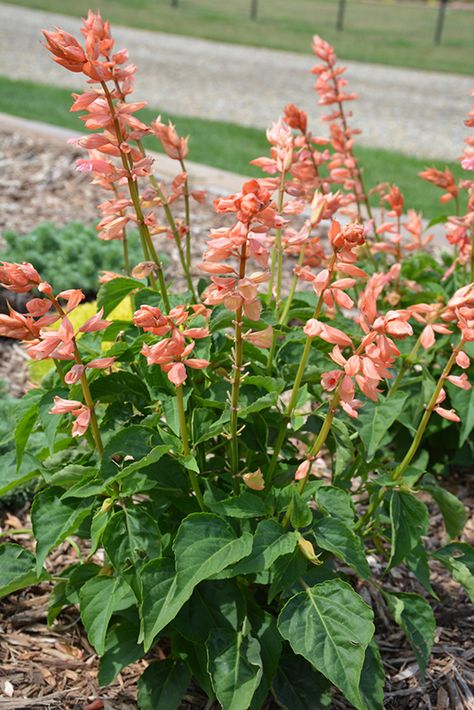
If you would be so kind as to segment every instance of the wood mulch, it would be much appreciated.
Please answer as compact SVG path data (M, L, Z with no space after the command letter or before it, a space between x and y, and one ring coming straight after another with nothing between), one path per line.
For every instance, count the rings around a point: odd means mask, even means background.
M46 709L77 710L128 710L136 707L136 682L152 658L161 658L159 649L123 671L109 688L98 688L96 680L98 660L85 635L77 610L71 607L64 611L49 629L46 623L47 607L50 584L44 583L0 600L0 710ZM474 710L474 609L464 592L437 563L432 563L433 587L439 598L433 602L437 625L435 644L425 679L420 677L415 659L401 631L388 617L383 601L365 586L359 588L360 593L375 607L377 615L377 640L381 649L386 675L386 709L391 710ZM68 148L63 151L53 146L46 146L25 134L0 132L0 235L6 228L23 234L45 220L60 224L79 219L90 225L97 219L96 204L100 198L87 177L74 171L74 161L78 154ZM20 397L27 387L25 357L20 345L0 340L0 378L6 381L11 394ZM19 543L31 548L30 535L14 533L29 526L28 507L19 511L11 511L0 518L1 540ZM209 227L220 224L209 201L204 205L195 205L193 250L197 261L201 254ZM463 539L474 544L474 499L468 471L464 479L453 479L453 489L470 509L471 517ZM66 566L77 561L76 551L66 542L49 557L49 570L58 574ZM399 570L393 570L384 581L397 590L421 592L419 586L411 575ZM210 710L211 707L198 689L190 687L180 710ZM444 531L441 516L433 508L428 546L434 548L444 544ZM177 273L178 260L172 243L165 241L162 248L169 260L170 273ZM335 694L333 707L345 710L348 706L340 695ZM270 700L267 709L277 707Z

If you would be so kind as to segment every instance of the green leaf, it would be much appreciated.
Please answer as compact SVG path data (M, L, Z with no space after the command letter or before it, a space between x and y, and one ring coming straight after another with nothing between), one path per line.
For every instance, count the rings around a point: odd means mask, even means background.
M436 624L432 609L428 603L419 595L412 593L383 592L388 604L388 608L394 620L403 630L415 655L422 674L424 675L434 641L434 636Z
M334 417L331 428L331 433L335 443L334 470L334 476L333 481L336 482L343 477L344 472L353 460L355 455L353 442L350 437L350 433L346 425Z
M208 668L216 696L221 706L227 710L248 710L253 696L260 682L262 675L262 662L260 654L260 645L256 639L239 631L218 628L211 631L207 646L208 650Z
M324 485L318 488L315 494L315 500L319 507L328 514L344 522L346 526L353 527L355 514L353 502L351 496L346 491L336 487Z
M361 539L343 522L335 517L327 516L317 521L313 528L314 535L318 546L332 553L355 569L360 578L367 579L371 577L371 572L365 554L364 548Z
M275 560L284 555L291 553L295 549L298 539L296 532L286 532L281 525L275 521L271 520L262 520L257 527L253 539L252 551L249 556L237 563L232 569L232 575L238 575L256 573L262 571L269 570Z
M174 626L186 639L205 646L211 628L223 628L227 626L231 629L237 630L241 627L245 613L245 599L240 589L233 581L220 580L211 582L207 581L200 584L195 588L191 597L178 614L174 621Z
M160 531L156 522L143 505L129 505L113 515L103 534L103 546L116 570L120 570L128 566L135 566L161 555Z
M383 710L384 704L384 696L385 674L379 648L375 641L371 641L366 651L364 663L361 676L360 687L361 694L369 710Z
M277 673L273 683L273 691L277 700L285 710L323 710L331 707L332 700L327 679L302 657L293 653L286 647L282 655Z
M448 391L451 402L461 419L460 430L459 446L462 447L469 437L474 427L474 386L469 390L464 390L448 383Z
M394 490L391 495L390 502L390 517L392 526L391 535L391 555L387 569L397 566L406 558L419 543L420 539L428 531L428 512L426 506L410 493Z
M303 656L319 671L333 683L358 710L366 710L366 706L360 692L359 686L366 650L374 634L373 615L372 610L348 584L339 580L331 580L307 589L291 598L281 611L278 621L279 630L283 637L288 640L294 652Z
M159 435L157 431L151 427L136 425L131 425L121 430L111 438L105 447L101 467L101 473L106 479L120 477L127 474L132 470L129 468L142 459L150 453L153 448L162 443ZM122 470L120 469L119 458L130 457L134 460L134 463L127 461Z
M302 496L295 486L291 486L291 492L290 522L295 529L306 527L311 524L313 517L312 511L308 504L307 500Z
M0 545L0 567L1 571L0 586L0 597L6 596L20 589L23 589L37 583L39 575L36 571L35 559L34 555L27 550L18 545L11 543L5 543Z
M91 512L93 504L90 499L74 499L60 500L59 496L62 494L62 490L54 487L42 491L35 496L31 511L32 526L34 535L37 541L36 551L37 563L37 572L39 573L48 554L52 549L78 530L81 524Z
M267 512L265 504L261 497L254 493L244 490L240 495L222 500L216 500L209 489L204 495L204 500L207 507L213 512L230 517L241 518L243 519L248 518L252 519L264 516Z
M253 696L250 708L252 710L259 710L263 705L271 688L273 680L279 664L282 648L282 639L277 627L275 617L270 614L259 609L252 609L249 614L252 630L252 636L257 639L260 645L260 653L263 666L263 673L259 684Z
M139 629L137 625L125 620L113 625L106 637L105 648L105 652L100 660L98 678L99 686L105 686L110 685L115 679L119 672L128 665L140 659L144 654L144 650L142 645L138 644L137 638Z
M430 572L427 553L421 541L406 558L406 563L411 572L415 575L417 579L427 592L436 598L438 598L433 589L430 582Z
M152 645L154 637L172 620L183 605L189 598L197 584L219 573L224 569L251 553L252 537L250 533L244 533L241 537L237 537L230 525L216 515L203 513L195 513L188 516L180 525L173 546L176 562L176 572L168 561L159 559L151 561L141 570L140 577L143 587L143 598L141 611L146 651Z
M184 662L167 658L167 659L151 663L139 679L137 690L137 699L140 710L178 710L191 679L189 670Z
M432 553L432 557L444 565L450 572L454 580L463 586L469 597L472 603L474 603L474 547L466 543L452 543Z
M130 293L135 289L143 287L143 284L137 280L125 277L119 277L111 280L105 283L100 287L97 298L97 309L104 308L104 317L107 317L110 312Z
M379 446L387 432L398 417L403 411L405 403L409 395L405 392L398 391L393 395L389 397L385 397L380 396L377 404L370 413L368 410L365 415L361 413L361 418L362 427L360 430L360 436L367 450L367 461L372 460Z
M268 592L268 604L278 595L286 590L291 589L295 582L303 576L306 570L307 563L298 546L294 552L278 558L273 564L270 573L270 586ZM286 596L290 596L290 592Z
M435 479L431 477L429 481L422 480L421 489L429 493L435 501L440 509L448 535L452 538L458 537L462 533L468 518L467 511L462 501L445 489L437 485Z
M114 612L127 608L136 600L128 584L123 579L106 576L95 576L87 581L81 588L79 594L81 619L86 630L89 642L95 649L99 656L104 654L107 631L110 620Z
M441 223L444 223L448 221L448 216L446 215L442 215L432 218L425 229L430 229L431 227Z
M32 405L26 410L16 424L14 437L15 441L17 468L20 468L27 442L37 420L39 412L38 406L38 402L34 401Z
M121 371L103 375L91 382L90 387L93 400L106 403L117 402L129 402L135 405L141 412L145 411L150 402L150 395L144 380L137 375L129 372Z
M14 451L9 451L0 458L0 496L17 487L24 484L38 475L39 463L34 457L27 453L23 455L21 464L18 468Z

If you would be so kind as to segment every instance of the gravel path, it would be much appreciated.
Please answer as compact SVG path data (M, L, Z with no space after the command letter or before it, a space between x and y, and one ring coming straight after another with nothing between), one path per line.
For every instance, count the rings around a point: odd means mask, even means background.
M321 114L312 91L313 78L308 71L315 62L308 48L308 55L218 43L209 41L115 26L114 33L118 46L128 46L132 61L139 66L136 96L171 113L228 121L244 125L266 128L279 114L284 104L292 102L303 107L315 118ZM470 92L473 82L469 77L351 62L347 62L351 89L358 92L361 98L355 105L354 125L363 129L360 144L400 151L425 158L453 160L460 154L466 133L463 122L470 105ZM58 25L77 35L81 24L78 19L0 3L0 70L2 75L75 88L83 87L81 78L54 65L40 44L40 30Z

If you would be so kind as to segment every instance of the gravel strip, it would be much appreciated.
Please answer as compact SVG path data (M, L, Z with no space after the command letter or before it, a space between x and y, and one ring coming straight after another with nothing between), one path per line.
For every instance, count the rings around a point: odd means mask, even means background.
M171 113L205 118L264 128L278 117L286 103L293 102L308 111L315 121L322 114L312 89L313 78L308 71L315 63L309 48L307 55L220 43L204 40L114 26L113 30L118 46L128 47L132 61L139 66L136 97ZM472 81L469 77L345 61L351 89L362 97L355 105L354 126L364 130L359 140L361 145L400 151L423 158L453 160L460 154L466 132L463 122L469 108ZM40 44L40 30L58 25L77 36L80 26L80 19L0 3L0 73L10 77L74 88L82 88L84 84L80 76L67 72L53 63Z

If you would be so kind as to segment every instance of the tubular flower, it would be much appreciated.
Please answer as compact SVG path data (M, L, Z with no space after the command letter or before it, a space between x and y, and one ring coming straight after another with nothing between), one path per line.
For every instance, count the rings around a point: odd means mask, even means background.
M35 268L29 263L25 262L21 263L10 263L1 261L0 264L0 286L15 293L27 293L40 285L41 279Z
M67 400L55 395L54 400L54 405L49 412L51 414L71 414L75 420L73 425L72 432L73 437L83 436L87 432L91 417L91 412L89 408L79 401L73 400Z
M141 352L146 358L149 365L160 365L162 371L166 372L169 380L177 387L183 384L187 378L186 366L195 369L205 369L209 364L209 360L189 357L195 346L195 340L204 338L209 335L208 327L193 326L189 327L188 321L200 317L207 320L210 312L201 305L191 306L192 314L183 305L172 309L166 317L159 308L146 305L144 305L133 315L133 323L147 332L157 335L169 335L171 336L152 345L144 344ZM186 339L192 341L186 345Z

